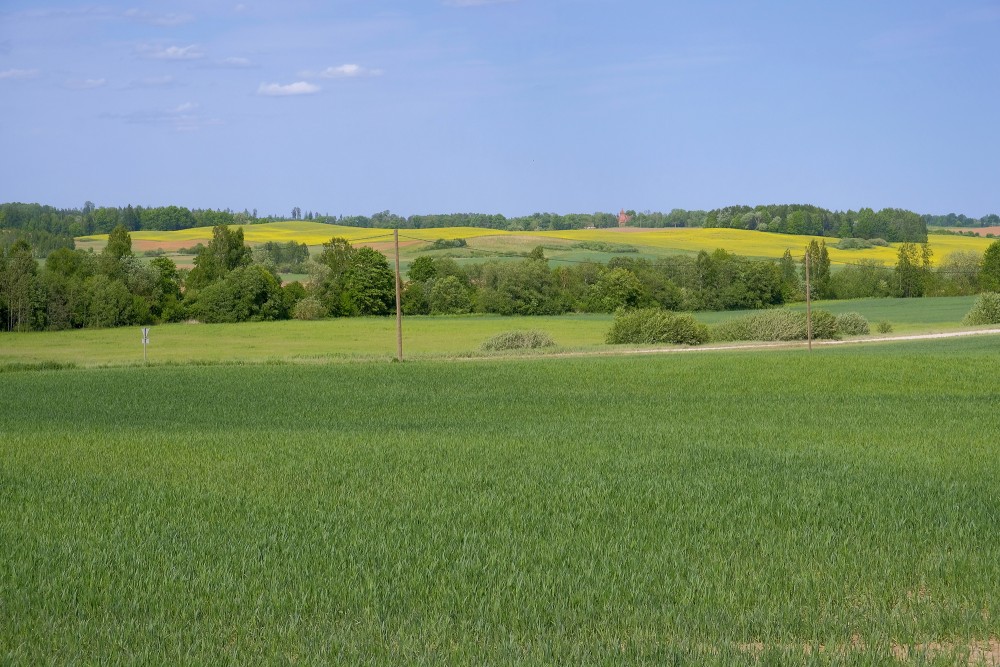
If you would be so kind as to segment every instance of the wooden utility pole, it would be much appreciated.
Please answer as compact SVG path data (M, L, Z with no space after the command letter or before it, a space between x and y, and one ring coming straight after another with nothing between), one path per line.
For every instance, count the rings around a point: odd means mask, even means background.
M805 282L807 313L807 335L808 349L812 351L812 332L811 309L810 265L810 254L807 248L805 256Z
M396 309L397 350L397 360L401 362L403 358L401 314L401 286L399 256L399 242L398 227L394 231L395 259L395 287Z

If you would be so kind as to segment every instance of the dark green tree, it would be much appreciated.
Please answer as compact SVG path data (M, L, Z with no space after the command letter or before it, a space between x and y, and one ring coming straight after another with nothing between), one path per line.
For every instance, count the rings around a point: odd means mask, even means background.
M994 241L985 251L982 260L979 279L981 289L985 291L1000 292L1000 241Z
M231 229L227 224L213 226L213 237L209 244L200 250L194 261L195 266L188 275L186 287L192 290L198 290L224 277L232 270L250 264L252 256L250 248L245 245L242 228Z

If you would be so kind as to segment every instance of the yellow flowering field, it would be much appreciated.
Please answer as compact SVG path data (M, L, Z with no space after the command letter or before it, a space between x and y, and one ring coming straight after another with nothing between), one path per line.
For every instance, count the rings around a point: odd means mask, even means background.
M780 257L787 248L798 258L811 239L826 240L831 260L839 264L865 259L879 260L890 266L896 262L896 245L859 250L840 250L834 247L838 239L832 238L789 235L721 228L599 229L532 232L509 232L483 228L449 227L400 230L401 242L412 246L414 238L422 240L497 237L498 242L506 238L523 241L527 238L537 238L540 244L546 241L559 240L574 242L591 241L631 245L653 254L669 251L710 251L721 248L733 253L755 257ZM392 240L392 229L350 227L303 221L280 222L241 226L247 243L252 244L293 241L314 246L328 241L333 237L343 237L350 241L380 246ZM207 243L211 238L211 227L202 227L175 231L141 231L130 234L137 245L146 248L156 245ZM929 240L935 264L955 251L970 251L983 252L992 243L993 239L931 234ZM108 235L93 235L76 239L84 245L106 241Z

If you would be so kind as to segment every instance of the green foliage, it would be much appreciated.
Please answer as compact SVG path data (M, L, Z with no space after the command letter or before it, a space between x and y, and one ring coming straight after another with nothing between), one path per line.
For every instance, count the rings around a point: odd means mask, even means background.
M836 330L839 335L852 336L861 336L870 334L870 326L868 321L864 316L859 313L852 311L836 315L835 320L835 324Z
M300 320L316 320L326 316L326 310L320 299L314 296L307 296L295 304L293 311L293 318Z
M891 296L894 291L894 275L892 270L879 261L868 259L863 259L843 267L831 276L830 283L831 289L837 299L851 299L871 297L884 297Z
M638 253L639 249L634 246L625 244L612 243L601 241L581 241L573 244L572 247L576 249L587 250L604 253L621 253L625 254L634 253Z
M230 272L222 279L211 284L200 291L190 307L191 314L202 322L228 322L261 321L283 319L288 316L288 306L278 278L266 268L260 265L250 265L237 268Z
M213 226L213 237L209 244L202 249L195 258L193 268L187 278L186 285L188 289L198 290L223 278L231 271L250 264L252 257L252 250L244 244L244 236L242 228L231 229L226 225Z
M804 340L808 337L806 312L778 309L763 311L721 322L711 330L711 339L718 341L785 341ZM836 318L829 312L819 309L812 309L812 334L814 339L833 339L838 337Z
M456 277L452 275L448 275L434 281L429 294L429 306L431 314L462 314L471 312L472 304L467 287Z
M877 323L876 328L877 332L881 334L887 334L893 332L893 325L888 321L884 320Z
M463 238L457 238L453 239L437 239L427 246L427 250L441 250L467 247L467 241Z
M409 280L417 282L426 282L436 277L437 273L435 258L425 255L418 257L412 262L408 271Z
M963 324L970 325L1000 324L1000 293L992 292L984 292L978 296L977 300L972 308L963 320Z
M835 247L842 250L868 249L875 247L875 244L870 241L870 240L858 238L842 238L837 243Z
M897 254L898 258L895 270L895 296L906 298L923 296L930 284L932 278L931 267L932 252L926 243L919 246L914 243L900 243Z
M481 347L481 351L502 351L526 349L534 349L555 346L555 341L546 332L538 330L513 330L497 334L484 341Z
M979 280L981 288L987 291L1000 292L1000 241L995 241L985 250L982 260Z
M640 305L643 298L643 286L636 275L626 268L612 268L601 272L596 282L591 286L588 297L588 311L610 313L625 308L634 308Z
M618 312L604 340L609 344L675 344L698 345L709 340L709 330L707 326L696 321L691 315L675 313L658 309L641 309Z
M252 257L255 262L266 265L276 273L304 273L306 263L309 259L309 250L306 244L293 241L279 242L269 241L252 248Z

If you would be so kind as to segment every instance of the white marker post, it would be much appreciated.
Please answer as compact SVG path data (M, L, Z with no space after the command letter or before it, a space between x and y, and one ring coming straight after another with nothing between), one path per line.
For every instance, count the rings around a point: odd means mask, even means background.
M144 364L148 363L147 362L147 347L149 343L149 327L141 327L142 334L143 356Z

